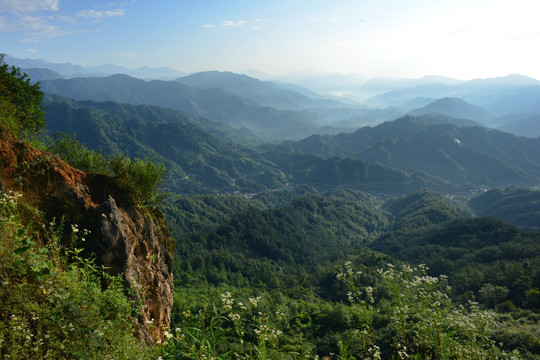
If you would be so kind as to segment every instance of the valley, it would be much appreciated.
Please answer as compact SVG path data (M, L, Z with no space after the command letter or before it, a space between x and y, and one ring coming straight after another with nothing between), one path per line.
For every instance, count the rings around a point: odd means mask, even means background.
M110 206L112 213L155 219L140 232L162 231L174 245L137 245L137 257L149 269L157 269L174 277L173 304L163 329L152 331L154 305L145 308L143 328L150 350L146 358L189 359L216 358L317 358L348 359L355 358L532 359L540 357L540 139L537 135L540 97L540 82L520 75L463 82L434 77L397 81L373 79L355 90L371 94L365 104L327 95L295 85L256 79L247 75L213 71L180 76L172 80L145 80L122 74L83 77L30 69L44 94L40 100L46 132L31 134L26 153L37 153L32 142L85 174L86 208ZM56 181L59 174L36 170L37 160L16 164L16 172L6 164L0 174L3 197L9 188L23 192L29 219L42 221L40 210L28 210L40 197L35 181ZM2 134L19 131L21 139L27 136L18 124L17 105L5 81L2 90ZM86 218L70 210L67 204L55 203L58 218L92 226L92 233L110 223ZM89 252L101 237L92 234L86 243L77 244ZM10 259L33 250L33 245L15 248ZM18 234L3 219L1 236ZM40 281L51 273L36 273L36 262L27 271ZM9 329L7 309L1 307L2 329ZM97 260L114 268L109 252ZM0 214L5 219L11 208L4 202ZM106 212L111 225L131 220L117 220ZM9 349L0 336L1 355ZM4 268L0 279L14 275ZM158 291L148 285L154 300ZM48 297L45 288L38 296Z

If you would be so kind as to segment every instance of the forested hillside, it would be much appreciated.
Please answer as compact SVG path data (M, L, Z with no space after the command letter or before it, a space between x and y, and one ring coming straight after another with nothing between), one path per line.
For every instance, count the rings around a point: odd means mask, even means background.
M427 185L440 190L444 188L454 189L459 188L459 184L451 184L439 178L420 173L408 174L398 170L352 158L324 158L315 154L304 154L281 150L271 145L252 147L234 142L242 133L235 132L226 126L215 125L207 120L196 118L186 114L151 106L137 106L107 102L79 102L63 98L50 98L46 104L50 109L47 115L48 127L51 133L59 131L69 134L76 134L77 139L93 150L102 150L105 154L120 153L135 157L147 157L165 164L169 170L166 184L168 189L175 192L193 194L214 192L232 192L236 191L253 193L293 185L312 185L327 189L342 185L361 189L396 193L415 190Z
M392 297L374 270L403 262L418 266L426 265L425 275L451 285L450 298L457 303L479 302L482 308L495 309L499 314L493 320L490 337L506 344L505 349L517 349L527 357L533 358L538 355L538 290L540 278L540 234L525 232L496 218L476 218L471 209L431 191L422 191L403 197L381 200L364 193L348 190L334 190L325 194L298 194L296 199L274 208L273 192L256 199L248 199L238 196L209 196L176 202L175 213L169 214L173 230L181 233L175 268L177 291L182 294L181 305L195 308L188 302L204 296L219 302L218 293L203 295L206 288L229 289L234 288L235 298L245 299L262 293L265 312L277 308L285 315L289 328L278 342L308 353L310 348L317 352L362 353L362 341L390 345L375 338L393 331L387 326L383 315L392 313L381 305ZM348 295L350 301L370 301L370 295L381 314L376 323L362 323L353 310L336 306L347 297L346 289L364 289L356 295ZM347 259L362 272L355 281L344 288L336 274ZM374 332L367 338L351 336L350 330L364 328ZM522 327L504 314L513 314L529 325ZM294 332L304 331L303 345L295 343ZM191 323L178 312L176 319L180 324ZM422 326L414 320L406 320L407 327ZM185 224L200 224L184 234ZM389 359L392 352L388 346L381 354ZM408 315L429 318L427 314L413 313ZM393 288L406 297L405 288ZM352 342L346 349L343 344L347 340ZM275 318L272 326L281 327ZM282 198L282 193L275 193L275 197ZM406 269L402 281L406 284Z
M514 187L503 189L494 189L486 192L470 200L469 205L476 213L482 216L491 216L499 218L525 229L536 230L540 230L540 192L538 188L534 189L522 189Z
M410 172L415 171L422 171L454 183L483 184L494 186L519 185L533 186L538 184L540 164L537 155L540 150L540 140L520 137L494 130L489 130L480 127L458 126L451 123L451 118L426 116L417 118L405 117L392 122L387 122L372 128L367 126L352 133L333 136L315 136L296 142L285 142L287 148L313 153L321 154L327 157L339 155L357 158Z

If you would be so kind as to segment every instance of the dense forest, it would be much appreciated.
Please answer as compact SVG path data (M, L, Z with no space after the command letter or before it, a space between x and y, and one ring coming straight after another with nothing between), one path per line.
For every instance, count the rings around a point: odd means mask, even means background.
M41 93L40 87L15 68L1 64L1 133L12 133L27 144L54 153L78 169L110 178L126 200L149 214L159 207L175 240L174 301L170 328L164 329L164 342L147 346L137 343L130 320L137 312L120 279L106 275L85 253L78 224L48 224L15 189L0 187L0 233L2 241L0 272L0 353L3 358L37 358L286 359L534 359L540 357L540 221L539 162L540 140L523 138L440 115L408 116L340 135L314 135L303 140L267 143L262 133L204 119L205 112L229 118L222 108L200 108L192 114L153 105L117 103L154 87L166 86L193 99L190 106L200 105L202 90L191 90L186 84L209 80L205 77L186 78L173 84L139 82L118 76L106 94L112 99L86 100L84 83L92 94L106 86L107 79L50 82L43 88L71 93L74 99ZM289 109L278 112L281 121L291 121L296 131L306 119L296 121ZM236 108L248 122L256 95ZM61 241L62 227L72 226L72 247ZM260 98L277 88L266 87ZM296 101L311 104L306 98L292 97ZM230 91L241 92L243 88L231 86ZM1 181L18 184L15 178Z

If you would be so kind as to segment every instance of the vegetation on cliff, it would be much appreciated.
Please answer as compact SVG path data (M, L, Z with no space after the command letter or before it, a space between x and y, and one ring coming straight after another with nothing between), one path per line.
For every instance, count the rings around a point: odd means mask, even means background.
M27 135L35 135L42 127L41 93L38 85L31 85L28 78L17 69L1 66L2 110L0 125L0 357L4 359L38 358L51 359L137 359L150 357L149 349L145 346L163 338L163 327L168 327L172 302L172 281L171 274L174 246L163 217L146 207L143 215L135 206L149 204L163 173L162 168L147 161L115 157L104 162L112 169L112 174L87 174L73 168L52 154L37 149L16 137L28 139ZM37 103L39 111L27 113L25 109ZM156 329L150 326L155 314ZM111 195L119 200L118 207ZM128 253L132 248L136 255Z
M72 242L83 246L88 234L74 224L67 224L60 221L47 224L40 238L37 231L23 222L21 208L27 207L20 193L8 190L0 192L0 237L2 241L0 253L0 356L4 359L140 359L145 354L133 332L133 315L137 308L127 296L120 276L111 277L91 260L80 257L81 248L62 245L62 235L66 226L70 228ZM39 210L25 208L26 212Z

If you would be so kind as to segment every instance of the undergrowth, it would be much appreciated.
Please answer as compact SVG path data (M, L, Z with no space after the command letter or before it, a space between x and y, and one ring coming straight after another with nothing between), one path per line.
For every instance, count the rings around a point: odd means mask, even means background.
M21 221L19 212L22 195L9 191L0 191L0 358L5 359L145 359L147 355L134 335L133 317L136 309L124 293L121 277L110 277L91 260L80 257L78 248L68 250L60 244L62 222L48 224L43 244L35 238ZM79 231L76 225L72 225L73 244L84 242L85 231Z

